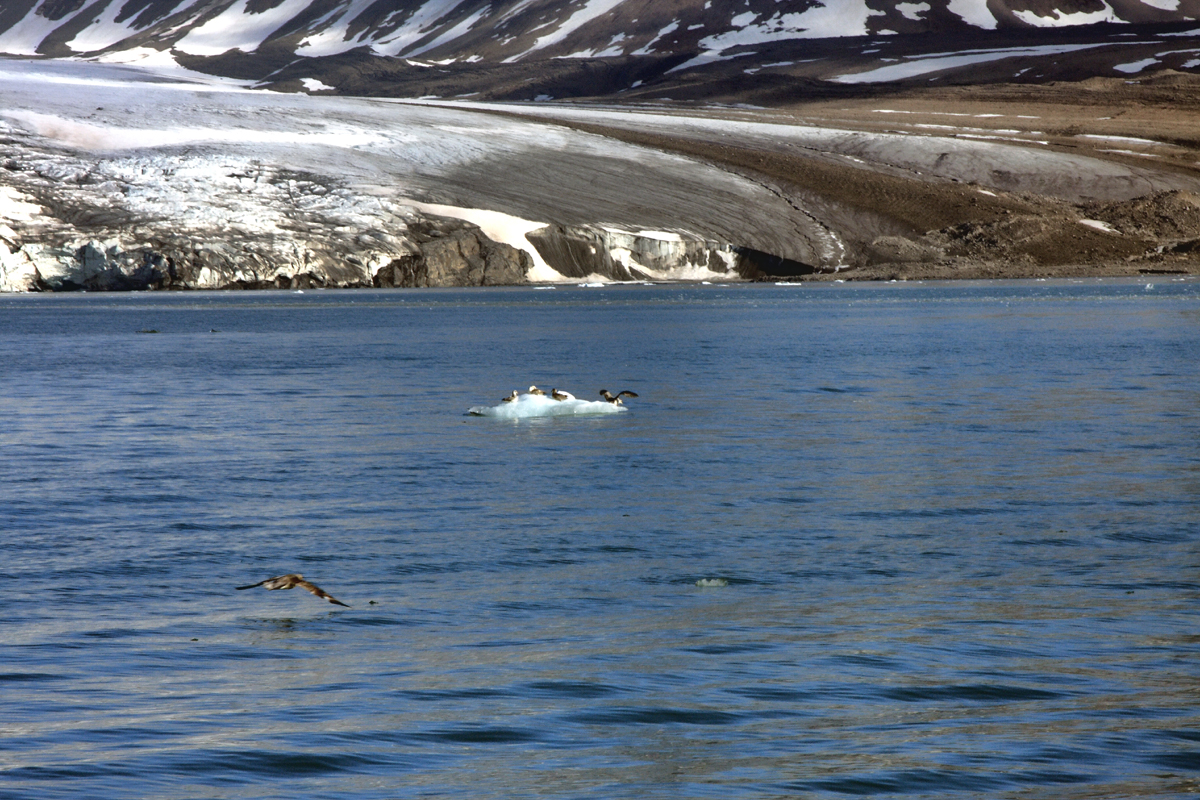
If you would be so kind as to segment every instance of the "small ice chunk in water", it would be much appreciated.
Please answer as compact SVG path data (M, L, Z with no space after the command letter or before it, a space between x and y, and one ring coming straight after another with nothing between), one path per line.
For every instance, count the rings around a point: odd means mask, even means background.
M508 402L503 402L495 406L474 406L468 409L469 415L509 419L560 416L593 415L620 413L629 410L624 406L611 404L605 401L590 401L575 399L559 401L547 396L523 394Z
M702 588L715 588L728 586L728 580L723 578L703 578L696 581L695 585Z

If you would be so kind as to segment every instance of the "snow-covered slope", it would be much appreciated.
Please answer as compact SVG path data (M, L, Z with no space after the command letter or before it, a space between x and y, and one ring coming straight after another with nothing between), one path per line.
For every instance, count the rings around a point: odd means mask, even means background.
M639 56L711 58L738 46L769 44L788 40L907 33L1074 26L1102 22L1169 22L1200 18L1200 0L812 0L448 0L78 0L6 0L0 7L0 53L60 56L147 47L195 56L216 56L231 50L316 57L340 55L356 49L381 56L397 56L431 63L447 61L513 63L531 59Z
M756 255L769 253L814 267L839 266L835 235L767 187L703 163L541 123L413 103L253 91L181 72L165 75L116 65L11 59L0 61L0 290L64 289L479 285L590 279L734 279L755 275Z

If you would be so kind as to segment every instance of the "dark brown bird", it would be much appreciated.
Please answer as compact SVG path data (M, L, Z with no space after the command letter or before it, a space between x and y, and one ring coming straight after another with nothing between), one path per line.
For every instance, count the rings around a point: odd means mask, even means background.
M298 586L331 603L346 607L350 606L336 599L311 582L305 580L301 574L287 574L264 580L254 584L236 587L237 590L244 590L262 586L269 590L278 590L291 589Z
M624 396L633 397L639 397L636 393L628 390L624 390L615 395L614 395L605 389L601 389L599 393L606 401L615 405L619 405L624 404L620 398Z

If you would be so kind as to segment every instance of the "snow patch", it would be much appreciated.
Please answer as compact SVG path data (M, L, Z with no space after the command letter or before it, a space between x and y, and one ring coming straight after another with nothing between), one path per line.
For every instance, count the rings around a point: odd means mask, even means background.
M554 282L566 280L565 276L550 267L526 237L528 233L546 227L546 223L526 220L505 213L482 209L475 209L405 200L406 204L424 213L463 220L477 226L490 239L526 252L534 263L526 275L527 280L534 282Z
M43 40L53 32L63 22L51 20L37 12L43 10L50 0L44 0L7 30L0 34L0 53L15 55L37 55L37 49Z
M1106 222L1100 220L1090 219L1081 219L1077 221L1080 224L1093 229L1112 234L1119 235L1119 232Z
M255 14L248 12L249 0L238 0L222 13L193 29L175 44L175 49L192 55L205 56L219 55L233 49L252 53L269 36L308 7L311 0L286 0L270 10Z
M1160 144L1158 141L1135 137L1131 137L1099 134L1079 134L1079 138L1094 139L1098 139L1108 141L1115 141L1143 145L1156 146Z
M896 5L896 9L906 18L913 21L921 21L923 14L932 9L928 2L915 3L907 2L901 2Z
M89 52L104 49L137 32L127 24L116 23L115 19L125 4L118 2L112 2L99 17L94 19L91 24L81 30L66 46L76 52ZM132 23L137 15L130 15L128 22Z
M1102 2L1103 9L1093 12L1084 12L1064 13L1058 10L1052 10L1053 16L1040 16L1034 12L1025 10L1013 12L1014 16L1026 23L1038 27L1059 27L1098 24L1104 22L1123 22L1107 2Z
M634 51L631 55L648 55L653 52L652 47L665 36L679 29L680 23L678 19L670 23L658 32L659 33L644 46L638 50Z
M863 0L825 0L824 4L813 7L803 12L778 14L757 24L740 26L739 22L747 17L754 19L754 14L741 15L733 21L741 29L702 39L699 45L709 50L723 50L736 46L755 45L798 38L829 38L868 35L867 22L871 16L881 16L886 13L869 8Z
M324 83L318 79L312 78L305 78L300 80L305 89L310 92L325 91L336 91L336 87L331 86Z
M948 69L974 64L1019 57L1054 55L1103 46L1097 44L1057 45L970 51L919 58L858 73L846 74L833 78L834 82L850 84L886 82L900 80Z
M997 28L997 20L987 6L986 0L949 0L947 9L968 24L987 30L993 30Z
M465 0L427 0L412 13L397 30L380 38L371 45L372 50L376 55L395 56L408 50L435 29L437 23L463 4ZM392 14L401 13L397 11Z
M538 38L530 48L519 54L505 59L503 63L510 63L518 60L532 52L556 44L583 26L620 5L625 0L588 0L584 5L574 13L554 31L544 36Z
M1158 59L1152 57L1129 63L1117 65L1113 67L1114 70L1128 74L1140 72L1150 66L1158 63Z
M710 64L742 57L756 55L753 51L724 55L718 51L706 51L695 57L666 71L664 74L668 74Z
M169 51L162 51L146 47L138 47L101 54L89 60L93 60L102 63L135 65L158 70L166 70L188 72L185 68L181 67ZM199 76L203 73L190 73Z
M362 44L363 31L352 39L348 39L350 23L378 0L353 0L341 13L336 23L326 25L324 29L310 35L301 40L296 50L296 55L313 57L339 54Z
M435 49L467 33L484 17L490 13L490 7L486 5L458 24L443 32L430 42L410 51L410 55L418 55Z

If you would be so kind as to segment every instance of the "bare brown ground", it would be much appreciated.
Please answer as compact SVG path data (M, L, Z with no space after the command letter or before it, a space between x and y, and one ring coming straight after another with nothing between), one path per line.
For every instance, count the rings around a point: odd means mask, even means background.
M704 160L795 192L798 198L816 197L853 213L884 218L897 225L900 235L868 237L857 243L853 268L836 274L845 279L988 278L1200 274L1200 196L1177 191L1120 203L1078 204L1030 193L983 193L970 184L886 174L815 157L676 136L567 122L571 127ZM932 132L945 125L975 136L1000 136L1006 143L1056 149L1169 172L1200 177L1200 77L1170 72L1138 81L1094 78L1084 82L1041 85L997 85L911 90L887 96L801 102L753 113L754 118L863 131ZM1091 218L1108 224L1114 233L1079 222Z

